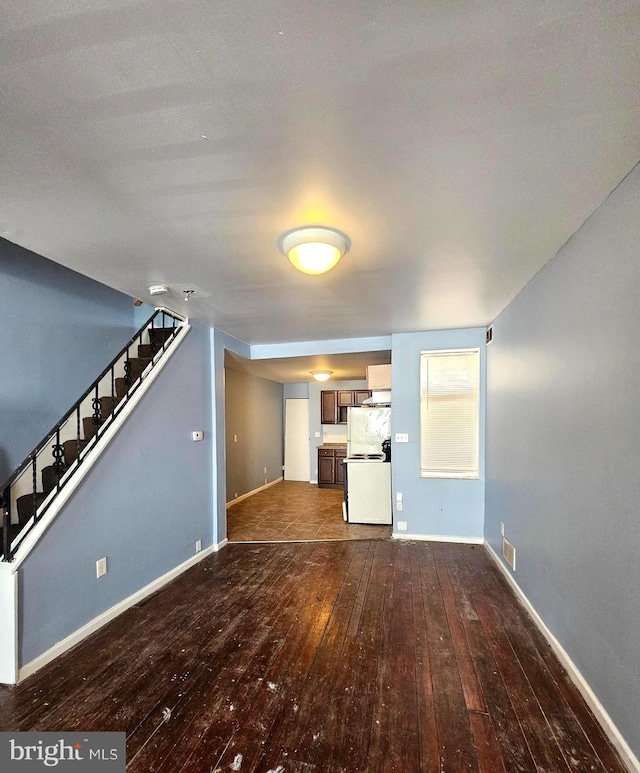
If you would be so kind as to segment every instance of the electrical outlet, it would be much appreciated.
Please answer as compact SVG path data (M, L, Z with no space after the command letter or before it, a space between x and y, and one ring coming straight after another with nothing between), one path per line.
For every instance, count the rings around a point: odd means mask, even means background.
M500 524L500 532L501 536L505 537L505 529L504 522L501 521Z
M268 484L268 480L265 476L264 480L264 484L266 485Z
M398 531L402 531L406 532L407 530L407 522L405 521L398 521L397 523L397 527Z
M265 475L266 473L267 475L267 467L265 466L263 471Z
M238 496L238 492L236 492L238 491L234 492L234 498L237 498Z
M236 443L238 442L238 436L239 435L235 434L233 436L233 442Z
M107 563L107 559L108 558L104 557L96 561L96 573L97 579L107 574L108 570Z
M396 504L397 511L402 511L403 509L403 504L402 500L398 500Z
M395 442L398 443L408 443L409 441L409 437L408 433L396 433L395 436Z
M202 550L202 542L201 540L197 540L195 544L195 552L198 553Z

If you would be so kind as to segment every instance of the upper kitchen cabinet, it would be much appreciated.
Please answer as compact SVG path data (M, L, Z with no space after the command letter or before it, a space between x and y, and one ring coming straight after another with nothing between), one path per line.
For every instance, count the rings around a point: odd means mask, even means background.
M321 424L347 424L347 411L349 407L360 406L367 399L371 396L371 392L367 390L323 390L321 393Z
M336 424L338 415L336 396L336 391L323 391L321 393L321 424Z
M370 390L382 390L386 391L391 389L391 364L382 364L380 365L372 365L367 367L367 385Z

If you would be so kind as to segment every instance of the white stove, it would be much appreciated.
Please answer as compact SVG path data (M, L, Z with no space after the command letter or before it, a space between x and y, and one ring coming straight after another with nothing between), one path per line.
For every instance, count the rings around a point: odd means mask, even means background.
M391 464L382 457L368 458L353 457L345 459L344 476L344 488L345 498L343 504L343 518L350 523L377 524L391 525L392 521L391 486Z
M384 462L386 457L382 454L353 454L353 455L344 459L344 463L351 463L374 462Z

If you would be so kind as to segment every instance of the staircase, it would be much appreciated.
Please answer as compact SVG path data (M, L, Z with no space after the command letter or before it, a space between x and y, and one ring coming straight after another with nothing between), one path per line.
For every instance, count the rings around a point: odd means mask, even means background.
M60 491L79 467L85 457L100 440L104 431L142 381L163 355L168 345L183 325L184 320L165 310L159 310L136 334L82 397L24 461L0 491L0 560L10 561L27 533L40 519Z

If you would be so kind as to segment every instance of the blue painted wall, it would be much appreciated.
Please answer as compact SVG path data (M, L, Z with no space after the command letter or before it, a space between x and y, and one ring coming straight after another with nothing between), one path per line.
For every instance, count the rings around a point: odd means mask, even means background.
M0 361L2 368L0 395L0 486L49 430L76 401L144 321L133 305L133 299L0 238ZM144 306L145 319L153 312Z
M20 622L20 665L25 664L109 608L195 555L195 540L202 540L203 549L213 543L211 468L214 438L211 432L210 330L194 326L160 375L19 570ZM108 575L96 580L96 561L106 555L108 562ZM192 430L204 429L206 439L197 443L191 439Z
M488 349L486 538L498 553L500 546L500 520L505 523L506 535L517 549L517 570L514 577L554 635L570 655L634 751L640 757L640 569L639 554L640 460L640 357L637 350L640 337L640 168L636 168L551 261L498 317L494 327L494 341Z
M470 538L482 538L484 519L484 390L486 365L485 329L476 328L455 330L398 334L392 336L392 413L393 433L409 433L409 443L392 443L392 482L394 509L394 533L403 536L397 529L397 520L407 521L407 534ZM481 360L480 478L476 480L427 479L420 477L420 351L479 347ZM395 511L396 496L399 491L403 494L403 512Z

